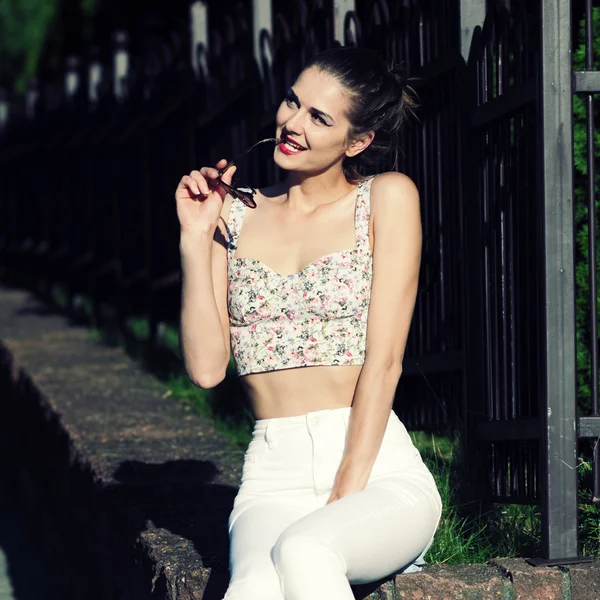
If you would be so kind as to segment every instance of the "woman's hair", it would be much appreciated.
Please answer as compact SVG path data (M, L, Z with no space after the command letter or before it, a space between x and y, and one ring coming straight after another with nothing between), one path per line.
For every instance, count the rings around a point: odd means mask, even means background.
M347 141L352 141L371 131L375 132L374 139L367 148L354 157L346 157L342 165L345 176L350 181L357 181L370 174L383 165L390 165L393 170L398 167L399 133L409 114L413 112L417 105L414 92L408 85L403 71L398 65L388 66L381 55L376 51L371 49L350 47L334 47L315 56L304 68L315 67L322 72L336 78L349 96L349 107L347 114L350 124Z

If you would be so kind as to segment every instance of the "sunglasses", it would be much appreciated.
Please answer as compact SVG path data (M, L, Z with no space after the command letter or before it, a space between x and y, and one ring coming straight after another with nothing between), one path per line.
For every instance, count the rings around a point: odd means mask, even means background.
M279 143L281 140L277 138L268 138L259 141L253 145L233 160L231 161L224 167L218 171L219 178L218 176L217 182L233 197L238 199L250 208L256 208L256 204L254 197L256 193L256 189L249 186L237 186L230 185L222 181L223 174L241 158L247 154L259 145L268 142L275 143Z

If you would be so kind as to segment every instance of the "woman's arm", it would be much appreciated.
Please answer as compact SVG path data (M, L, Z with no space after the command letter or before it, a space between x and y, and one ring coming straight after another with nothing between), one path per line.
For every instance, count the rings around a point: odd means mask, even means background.
M348 427L345 449L329 502L365 488L379 451L391 411L397 385L402 372L402 363L416 299L421 256L422 233L418 190L410 178L403 174L391 172L376 177L371 186L371 214L374 238L373 259L373 275L367 329L366 356L354 396Z
M196 230L192 232L181 232L180 245L182 276L182 289L180 335L180 346L187 373L193 383L205 389L214 387L224 379L230 356L230 338L227 302L227 252L226 243L227 235L225 225L231 204L231 199L228 195L224 202L219 224L213 234Z
M182 292L180 334L180 346L186 370L193 383L204 388L214 387L224 378L229 360L230 347L227 302L227 261L226 226L231 202L225 187L219 181L230 184L235 168L231 168L219 179L219 170L228 163L222 158L214 167L203 167L182 177L175 192L176 207L181 229L180 246L182 274Z

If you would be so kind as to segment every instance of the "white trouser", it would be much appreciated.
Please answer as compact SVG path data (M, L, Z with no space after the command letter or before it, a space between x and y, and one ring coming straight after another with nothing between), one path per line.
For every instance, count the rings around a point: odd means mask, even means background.
M245 458L241 483L229 520L231 581L223 600L355 600L349 585L373 582L398 572L420 571L424 555L431 543L441 515L441 500L432 476L426 467L405 428L393 411L390 416L380 451L365 489L326 505L344 448L350 408L315 411L301 416L257 420Z

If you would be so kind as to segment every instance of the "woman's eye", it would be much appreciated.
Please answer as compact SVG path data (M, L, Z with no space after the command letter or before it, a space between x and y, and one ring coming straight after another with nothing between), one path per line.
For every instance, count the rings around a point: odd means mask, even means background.
M325 120L319 115L312 114L312 118L325 125L327 124Z
M294 104L294 105L296 104L295 100L291 97L290 96L286 96L285 99L286 104L290 105Z

